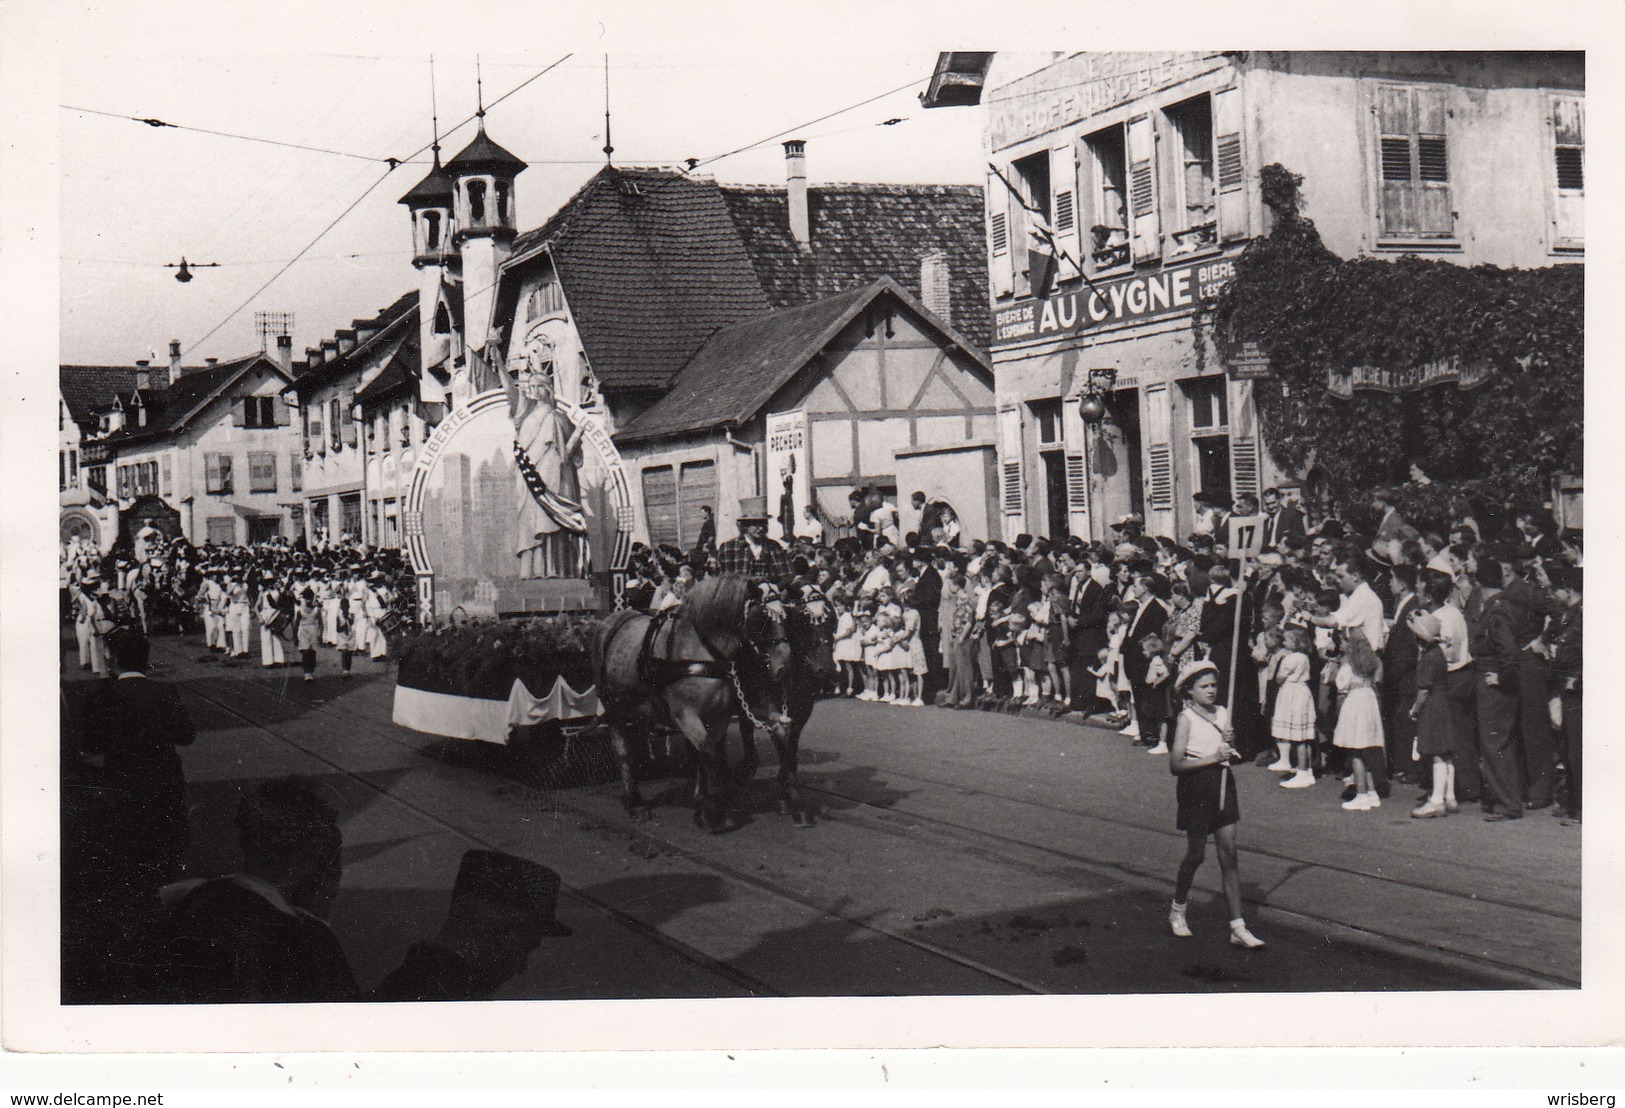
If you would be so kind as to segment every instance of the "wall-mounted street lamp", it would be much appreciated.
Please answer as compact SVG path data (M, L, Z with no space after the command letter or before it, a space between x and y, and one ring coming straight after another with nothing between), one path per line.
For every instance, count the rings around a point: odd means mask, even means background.
M1094 368L1089 371L1089 378L1079 402L1079 413L1085 424L1091 427L1098 427L1104 420L1108 411L1106 401L1114 388L1117 372L1116 368Z

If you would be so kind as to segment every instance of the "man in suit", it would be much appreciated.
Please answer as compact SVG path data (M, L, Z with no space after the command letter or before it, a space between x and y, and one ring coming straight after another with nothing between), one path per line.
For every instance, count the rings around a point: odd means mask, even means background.
M1210 568L1208 597L1203 606L1198 636L1209 648L1209 658L1219 669L1220 702L1230 706L1227 699L1233 663L1235 699L1231 714L1235 749L1246 759L1255 759L1262 748L1261 709L1258 700L1257 665L1253 662L1250 644L1254 618L1252 603L1235 588L1232 568L1222 563ZM1234 634L1238 617L1241 622L1239 638Z
M1076 623L1072 632L1070 659L1072 708L1078 711L1089 711L1096 703L1096 687L1089 670L1097 665L1098 655L1108 644L1107 624L1112 601L1110 568L1098 562L1087 561L1080 564L1080 571L1074 576L1070 592L1071 613Z
M1284 539L1301 544L1307 540L1306 524L1302 510L1294 503L1285 502L1279 489L1271 487L1263 492L1262 507L1265 517L1262 549L1267 552L1279 551Z
M1152 698L1165 695L1165 686L1152 686L1146 683L1150 662L1141 645L1148 636L1161 634L1170 612L1171 586L1167 578L1148 570L1138 574L1127 599L1139 605L1130 622L1123 646L1123 666L1131 686L1138 733L1135 745L1149 748L1158 745L1157 723L1167 714L1152 712Z
M941 575L935 567L930 550L922 547L914 550L909 557L916 579L907 604L916 609L920 616L920 635L928 667L923 697L930 704L936 692L943 687L944 675L941 648L940 610L943 584Z
M1505 573L1499 561L1485 559L1478 564L1476 578L1486 597L1483 610L1471 633L1471 650L1475 672L1477 720L1483 775L1485 819L1494 822L1520 819L1523 815L1523 771L1518 744L1518 656L1520 648L1515 629L1519 617L1504 593Z

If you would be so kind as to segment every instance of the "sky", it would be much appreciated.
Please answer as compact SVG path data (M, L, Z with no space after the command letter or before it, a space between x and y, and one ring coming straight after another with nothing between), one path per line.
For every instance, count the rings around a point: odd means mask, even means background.
M427 164L404 164L391 172L383 158L406 158L432 141L430 53L323 51L267 55L212 51L134 55L110 45L65 56L61 68L61 356L68 363L119 364L166 353L169 340L180 339L188 364L257 350L254 311L293 312L295 356L355 319L371 315L416 285L407 212L396 201L426 173ZM783 132L806 139L809 181L982 182L982 108L922 109L918 101L936 61L931 49L773 51L692 47L676 50L436 51L432 74L447 159L475 134L476 56L483 80L489 136L531 164L515 184L520 230L542 224L604 161L605 59L608 55L613 158L618 164L675 166L690 157L706 160ZM783 182L783 149L776 139L698 169L728 182ZM93 111L336 150L320 153L145 124ZM184 257L196 267L190 283L178 283L170 267ZM321 235L301 260L277 272Z

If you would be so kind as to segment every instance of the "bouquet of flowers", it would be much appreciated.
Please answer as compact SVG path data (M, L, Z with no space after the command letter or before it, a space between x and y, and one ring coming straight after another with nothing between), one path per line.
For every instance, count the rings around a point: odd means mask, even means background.
M563 613L541 617L477 620L459 624L443 622L405 638L399 649L399 684L411 688L472 698L506 700L516 678L535 695L544 695L561 676L574 690L583 691L593 684L591 645L600 618L594 614Z

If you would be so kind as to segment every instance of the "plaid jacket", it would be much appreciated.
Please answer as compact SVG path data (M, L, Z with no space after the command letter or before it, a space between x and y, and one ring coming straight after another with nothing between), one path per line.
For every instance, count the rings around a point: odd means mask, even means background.
M763 539L760 556L753 556L749 544L743 539L734 539L722 545L718 552L719 567L722 574L737 574L745 577L755 583L766 581L777 585L790 575L790 565L788 556L781 545L770 539Z

